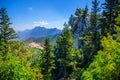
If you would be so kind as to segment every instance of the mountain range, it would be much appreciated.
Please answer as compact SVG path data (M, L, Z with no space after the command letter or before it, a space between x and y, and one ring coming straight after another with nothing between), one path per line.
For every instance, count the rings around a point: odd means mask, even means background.
M30 38L35 38L33 39L39 38L39 39L44 37L53 36L57 35L61 33L61 30L60 30L56 28L50 28L48 29L44 27L43 27L38 26L30 30L25 30L18 33L19 37L19 40L26 40L27 39L28 40Z

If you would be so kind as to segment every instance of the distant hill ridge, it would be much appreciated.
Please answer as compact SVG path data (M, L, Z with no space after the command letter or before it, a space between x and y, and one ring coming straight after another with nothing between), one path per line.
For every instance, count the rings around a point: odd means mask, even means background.
M44 42L46 38L47 37L51 38L50 39L51 44L55 44L56 42L57 37L59 34L55 35L42 37L36 38L30 37L32 38L25 39L25 43L29 44L29 43L33 42L38 43L42 43L40 44L44 45Z
M20 40L24 40L30 38L37 38L49 36L53 36L61 33L61 30L60 30L56 28L50 28L48 29L44 27L43 27L38 26L30 30L26 30L19 32L19 38Z

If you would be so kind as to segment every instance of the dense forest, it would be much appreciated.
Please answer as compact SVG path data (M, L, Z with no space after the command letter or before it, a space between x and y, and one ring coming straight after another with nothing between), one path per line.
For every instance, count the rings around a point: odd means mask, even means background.
M0 80L119 80L120 78L120 0L105 0L105 2L101 4L100 5L100 0L92 0L92 9L88 10L87 4L84 9L78 8L76 10L75 14L70 16L69 21L65 23L64 22L64 27L61 34L57 36L57 39L55 45L52 45L49 38L46 38L44 42L44 49L29 47L23 42L17 41L14 39L18 37L18 36L14 30L10 26L11 24L10 19L5 8L1 8L0 11Z

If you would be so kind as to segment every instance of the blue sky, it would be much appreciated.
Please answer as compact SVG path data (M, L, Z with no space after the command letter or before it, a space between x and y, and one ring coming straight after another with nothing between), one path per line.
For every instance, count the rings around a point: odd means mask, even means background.
M87 4L89 9L91 8L91 1L93 0L0 0L0 8L3 7L7 9L7 12L10 18L10 21L14 24L10 25L17 31L19 31L27 29L31 29L35 27L36 26L43 26L47 28L53 28L53 27L57 28L62 29L63 27L64 22L68 22L69 17L70 15L75 13L76 8L84 8Z

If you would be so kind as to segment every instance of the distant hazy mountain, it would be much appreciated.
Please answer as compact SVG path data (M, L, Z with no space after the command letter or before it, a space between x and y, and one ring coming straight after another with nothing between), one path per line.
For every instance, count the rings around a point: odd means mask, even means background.
M20 40L24 40L30 38L37 38L49 36L53 36L61 33L61 30L57 29L58 28L54 28L46 29L48 28L37 26L39 27L36 27L30 30L27 30L19 32L19 38Z

